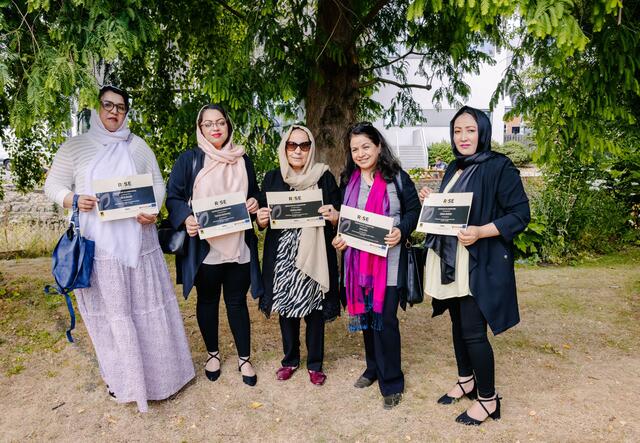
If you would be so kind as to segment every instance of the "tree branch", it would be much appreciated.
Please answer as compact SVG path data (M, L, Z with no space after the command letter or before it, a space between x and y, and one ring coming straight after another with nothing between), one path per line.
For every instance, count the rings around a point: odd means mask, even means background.
M387 5L391 0L378 0L376 3L363 19L360 21L354 32L354 36L358 36L364 29L368 27L383 7Z
M395 59L388 61L385 63L367 68L363 69L363 72L367 72L382 68L388 66L389 66L403 59L412 54L418 54L414 52L413 51L415 45L416 44L412 45L408 52L403 55L400 56Z
M238 18L242 20L246 20L246 19L245 15L232 8L228 3L223 0L215 0L213 1L219 4L229 12Z
M370 86L379 83L389 84L397 87L403 89L408 89L412 88L430 90L433 88L430 84L421 85L419 84L414 84L400 83L392 80L379 77L376 77L371 80L358 84L356 88L362 88Z

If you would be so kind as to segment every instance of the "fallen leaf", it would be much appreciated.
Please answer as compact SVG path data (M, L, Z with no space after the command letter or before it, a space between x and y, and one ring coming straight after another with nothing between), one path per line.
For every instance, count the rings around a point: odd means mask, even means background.
M571 349L571 346L568 344L563 344L563 348L566 349Z
M627 422L622 420L619 421L619 422L621 426L625 426Z
M535 410L531 410L529 413L530 416L535 416L537 414Z
M406 441L411 441L411 437L410 435L406 435L405 438Z
M257 409L263 406L263 404L259 402L254 401L248 406L252 409Z
M80 409L78 409L77 412L79 414L85 412L86 409L82 408Z

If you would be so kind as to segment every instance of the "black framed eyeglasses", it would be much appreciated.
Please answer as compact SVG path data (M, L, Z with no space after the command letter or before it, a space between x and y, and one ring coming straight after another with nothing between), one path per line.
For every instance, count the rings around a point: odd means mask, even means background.
M292 152L294 152L298 147L300 148L302 152L308 152L311 148L312 143L309 141L298 143L291 141L287 141L285 145L287 151Z
M125 104L116 104L110 101L106 100L102 100L101 103L102 108L106 110L107 112L111 112L115 107L117 113L120 114L126 114L127 110L127 109Z

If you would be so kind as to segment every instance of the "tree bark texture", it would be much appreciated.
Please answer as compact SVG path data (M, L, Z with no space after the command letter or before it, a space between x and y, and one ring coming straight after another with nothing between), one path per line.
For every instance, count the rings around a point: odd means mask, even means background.
M318 0L316 41L318 52L316 63L316 69L320 76L319 82L311 79L307 89L305 104L307 125L314 134L318 151L318 161L328 164L332 172L337 176L343 171L345 159L345 143L347 130L355 122L360 95L357 87L360 74L355 43L354 19L346 8L352 9L352 1L348 0L337 2L330 0ZM337 48L344 54L343 61L338 62L328 55Z

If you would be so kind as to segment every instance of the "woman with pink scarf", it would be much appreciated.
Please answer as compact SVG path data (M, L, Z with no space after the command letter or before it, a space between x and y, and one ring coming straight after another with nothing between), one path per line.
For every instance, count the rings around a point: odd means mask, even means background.
M347 138L346 166L341 175L342 204L393 218L394 227L384 240L389 247L386 258L348 247L343 238L337 237L333 240L334 247L343 253L343 286L349 318L349 330L362 331L365 345L366 369L354 384L355 388L365 388L377 381L383 397L383 407L390 410L400 402L404 388L404 377L401 367L401 343L397 310L399 303L404 309L406 305L406 272L399 271L406 268L407 253L405 242L417 225L420 209L420 204L414 184L407 173L402 170L381 133L369 123L359 123L350 129Z
M250 361L250 322L246 296L250 286L255 299L262 295L262 285L258 260L257 239L253 229L200 240L198 236L199 225L190 206L191 200L239 192L246 196L246 206L252 217L258 210L257 198L259 190L253 165L242 147L232 143L233 127L225 110L220 105L206 105L198 113L196 127L197 147L181 154L173 168L167 186L168 193L166 205L169 213L169 220L175 229L186 228L187 235L185 256L176 256L177 282L183 284L183 294L186 299L195 285L197 293L196 315L208 355L205 365L205 374L210 381L216 381L221 374L218 329L218 317L221 292L224 298L228 319L238 354L238 368L246 385L255 386L257 377Z

